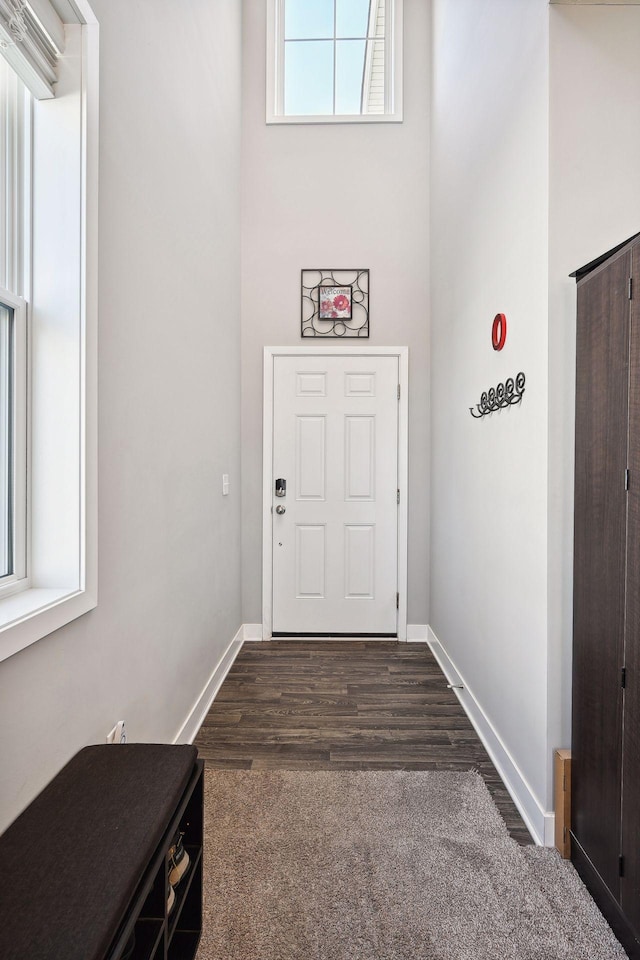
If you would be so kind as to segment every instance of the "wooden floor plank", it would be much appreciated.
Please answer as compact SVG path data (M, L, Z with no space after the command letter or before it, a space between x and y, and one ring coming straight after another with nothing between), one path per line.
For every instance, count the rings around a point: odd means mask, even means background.
M526 845L533 841L475 731L426 644L405 645L390 641L307 641L281 640L268 643L250 642L244 645L204 721L195 742L207 765L216 769L363 770L476 770L482 775L513 838Z

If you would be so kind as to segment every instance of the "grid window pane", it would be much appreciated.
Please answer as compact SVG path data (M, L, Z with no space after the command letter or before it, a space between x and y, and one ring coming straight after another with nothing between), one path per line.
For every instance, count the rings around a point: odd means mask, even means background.
M13 386L12 381L13 355L13 310L0 303L0 578L13 574L12 516L13 512L13 497L12 482L13 478L12 455Z
M385 33L387 14L395 8L389 0L284 0L285 28L281 97L283 115L290 117L349 117L385 115L387 110L393 113L393 105L388 102L386 58L389 54Z
M333 114L333 40L327 41L285 42L285 78L284 107L286 115L314 116Z
M295 39L329 39L334 37L334 0L285 0L284 36L286 40Z
M335 113L341 115L356 115L362 113L363 83L363 74L365 62L366 40L342 40L336 42L336 90Z
M25 87L5 60L0 56L0 286L21 297L24 292L24 273L27 256L26 249L30 203L29 152L27 132L30 97Z
M370 4L371 0L336 0L336 37L341 38L365 38L368 34Z

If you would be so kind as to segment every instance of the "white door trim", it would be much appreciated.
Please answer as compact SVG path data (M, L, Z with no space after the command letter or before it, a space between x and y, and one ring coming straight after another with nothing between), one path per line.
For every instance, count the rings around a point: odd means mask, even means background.
M272 517L273 447L272 443L274 406L273 401L273 370L275 357L300 356L319 356L398 357L400 391L398 437L398 472L400 495L400 507L398 513L398 580L399 602L397 626L398 639L405 642L407 638L408 533L408 347L323 346L311 348L306 346L282 347L268 346L264 348L263 401L263 521L262 604L262 638L269 641L272 637L272 588L273 578L272 555Z

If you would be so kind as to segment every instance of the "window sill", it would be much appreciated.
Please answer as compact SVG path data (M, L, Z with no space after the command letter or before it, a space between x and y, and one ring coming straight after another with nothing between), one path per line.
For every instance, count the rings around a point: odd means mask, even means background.
M387 114L349 115L328 115L306 116L302 115L290 116L271 114L266 117L266 125L295 124L351 124L384 123L403 123L403 117L401 113Z
M33 588L0 600L0 663L38 640L63 626L97 606L97 600L85 590L81 590Z

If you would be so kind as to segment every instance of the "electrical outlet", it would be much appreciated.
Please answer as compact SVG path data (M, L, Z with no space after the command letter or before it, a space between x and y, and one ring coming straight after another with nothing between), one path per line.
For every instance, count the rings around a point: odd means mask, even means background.
M126 743L126 733L124 720L120 720L108 734L106 740L107 744L122 744Z
M222 474L222 492L223 496L229 496L229 474Z

